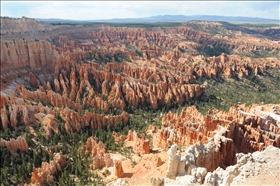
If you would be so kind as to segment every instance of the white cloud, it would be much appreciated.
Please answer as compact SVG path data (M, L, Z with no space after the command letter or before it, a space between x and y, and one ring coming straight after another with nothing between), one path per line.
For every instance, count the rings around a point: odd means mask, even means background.
M271 2L228 1L161 1L116 1L59 1L55 2L47 1L42 1L38 2L17 2L17 6L19 4L24 5L22 9L27 9L23 12L28 15L20 15L23 16L39 18L56 18L82 20L120 18L135 18L152 16L157 15L172 14L195 15L199 14L210 15L244 16L255 17L261 17L279 19L279 3ZM1 1L1 5L7 8L0 7L6 15L13 17L13 14L18 16L17 12L21 13L24 11L18 11L14 8Z

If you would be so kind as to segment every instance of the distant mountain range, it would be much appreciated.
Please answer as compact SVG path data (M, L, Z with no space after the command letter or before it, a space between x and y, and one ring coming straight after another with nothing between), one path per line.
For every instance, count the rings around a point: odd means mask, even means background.
M37 21L53 23L56 22L56 23L61 22L91 22L122 23L144 23L163 22L184 22L196 20L209 21L224 21L232 23L240 23L271 24L278 24L279 26L279 19L273 19L259 18L247 17L231 16L227 16L205 15L194 15L190 16L180 15L157 15L159 16L154 16L142 18L118 18L110 19L88 20L80 20L58 19L53 18L49 19L46 19L36 18Z

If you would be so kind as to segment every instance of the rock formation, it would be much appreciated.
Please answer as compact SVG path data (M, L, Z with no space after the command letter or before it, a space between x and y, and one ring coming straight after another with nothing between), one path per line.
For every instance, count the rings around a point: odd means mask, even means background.
M278 70L280 66L280 44L277 40L279 27L252 30L241 27L232 29L224 24L200 21L187 23L183 26L148 28L136 28L101 26L55 26L27 18L16 19L1 17L1 85L0 89L1 125L3 130L10 128L18 132L28 129L32 135L36 136L35 130L42 126L46 137L51 138L53 134L60 135L63 126L70 137L88 126L92 130L108 128L117 124L128 125L131 109L143 107L154 110L187 104L199 100L207 101L207 83L200 84L202 79L218 80L223 79L231 81L238 79L245 82L256 76L260 77L271 70ZM228 112L212 111L205 116L198 112L194 106L186 108L180 114L170 113L163 115L161 128L157 130L152 125L145 131L152 136L153 148L169 148L167 166L166 179L154 177L150 180L152 185L201 183L220 184L235 184L242 175L248 175L242 169L246 170L256 162L262 162L251 154L243 155L237 154L237 162L236 166L236 152L251 153L258 151L277 153L274 147L280 147L280 105L256 105L248 106L242 105L231 107ZM42 162L42 168L35 168L31 178L32 182L39 185L45 183L54 184L54 178L68 163L64 155L56 154L54 159L49 163ZM91 136L81 149L93 156L93 162L90 166L91 170L113 166L112 158L106 151L105 145ZM150 156L150 142L143 133L139 138L136 131L130 131L125 137L113 132L115 142L119 144L124 140L126 146L132 146L134 153L144 156ZM14 156L18 150L25 151L29 149L24 137L20 136L16 139L5 140L0 138L0 148L7 148ZM114 175L119 178L125 177L121 160L114 163ZM177 146L172 144L187 146L185 154L177 155ZM154 164L158 169L165 168L166 164L159 157ZM128 184L119 179L118 184ZM194 30L195 26L205 31ZM212 53L219 54L212 57ZM246 57L251 55L257 58ZM218 32L213 34L213 29Z
M116 123L120 122L126 125L128 121L128 115L127 113L123 111L122 114L113 116L111 115L102 115L95 113L87 112L87 110L83 116L81 116L76 112L66 107L62 111L61 109L60 115L62 119L66 122L65 126L66 130L66 132L72 134L76 131L80 131L81 127L82 127L81 123L85 123L85 126L89 126L93 129L103 128L107 126L107 125L112 126Z
M218 131L212 139L206 144L205 145L200 143L198 143L194 145L187 148L185 152L186 162L187 162L186 167L188 173L191 173L192 168L194 168L193 165L197 167L205 167L207 171L207 172L211 172L217 168L218 166L222 167L226 167L230 165L236 164L235 150L233 141L230 139L225 137L227 129L223 128L221 128L219 132ZM202 150L197 150L200 149Z
M266 184L270 184L272 183L277 185L280 182L278 177L280 172L279 171L280 166L279 161L279 148L274 147L269 145L264 151L260 152L255 152L251 154L237 154L238 159L236 164L223 169L219 167L212 172L208 172L205 178L204 183L214 185L239 185L237 184L245 185ZM268 167L275 167L272 169ZM266 178L269 176L269 179Z
M77 104L69 99L54 92L50 90L46 91L46 92L39 89L34 92L28 90L23 86L17 86L17 91L22 98L18 98L17 104L14 104L15 101L8 101L7 104L9 109L7 112L6 108L1 109L2 127L5 129L9 125L16 127L23 124L28 125L33 123L38 124L35 118L38 113L51 114L43 120L43 124L47 132L46 135L50 138L50 131L52 130L59 135L58 124L54 120L54 111L46 105L45 107L41 104L49 104L54 107L66 107L63 109L61 109L60 114L61 118L66 122L66 132L72 134L76 131L80 131L82 121L86 126L90 126L94 129L106 127L108 125L112 126L116 123L120 122L125 125L128 121L128 114L124 111L119 115L104 115L90 112L86 111L82 116L73 110L77 111L82 108L80 104ZM31 98L32 100L42 102L37 106L25 105L23 98ZM9 119L7 113L9 111L10 117ZM67 108L68 106L74 109ZM20 121L17 120L21 117Z
M111 166L113 162L109 154L106 153L106 148L104 144L100 141L97 143L94 138L95 137L90 137L89 139L88 137L86 144L81 149L87 153L90 153L93 158L93 164L90 165L90 169L96 170L97 169L105 167L109 167Z
M178 171L178 167L180 160L180 155L177 155L177 145L172 145L168 151L167 154L168 152L168 166L166 174L167 179L168 178L175 179Z
M10 99L5 101L6 102L5 107L4 106L2 110L1 108L1 116L2 126L4 130L8 128L8 126L10 126L16 129L17 129L23 126L28 126L33 125L38 126L39 124L36 118L38 115L43 114L54 114L54 111L49 108L48 106L44 106L41 104L35 105L27 104L24 100L23 98L18 98L10 95ZM56 133L57 131L55 125L47 127L55 127L54 129Z
M200 113L196 109L194 106L185 109L179 114L172 113L170 112L162 117L162 128L158 131L153 139L153 145L156 147L167 147L168 143L177 143L185 145L195 144L198 140L206 144L208 140L208 137L212 137L214 135L214 131L218 123L221 123L221 125L225 125L227 123L224 121L215 120L209 116L205 117Z
M279 104L277 105L254 105L250 107L243 105L232 107L227 115L227 118L237 123L235 130L233 139L236 147L237 147L238 151L245 153L264 150L267 147L271 145L278 147L280 147L280 139L279 120L280 116L279 109ZM224 115L220 117L225 117Z
M209 183L215 185L230 185L233 181L235 177L246 174L241 174L244 169L248 169L251 165L246 168L241 168L245 161L251 154L246 155L236 154L236 149L246 153L254 151L260 151L269 147L269 151L276 148L268 146L272 145L278 147L278 139L279 135L276 131L279 124L279 109L278 105L253 105L247 108L245 105L235 106L230 108L229 112L214 111L213 115L202 116L194 108L190 107L182 111L180 115L169 113L163 117L162 127L172 131L172 135L181 129L177 126L185 126L180 123L188 124L185 121L189 121L197 128L196 132L203 131L203 134L209 138L205 141L199 139L192 145L187 147L184 156L177 155L177 145L172 145L168 151L169 158L168 161L168 168L166 174L166 178L173 179L177 178L175 182L167 179L166 183L178 184L183 182L188 183ZM166 137L163 134L161 139L156 139L156 141L165 141L157 144L166 144L165 140L169 138L169 133L163 133ZM236 135L244 131L247 135ZM242 145L241 141L246 141L246 146ZM270 136L268 133L269 130L273 130ZM156 135L158 135L162 130L161 128ZM191 115L186 118L186 113ZM180 140L174 141L173 142L180 142ZM179 178L175 176L184 176ZM265 140L262 144L261 140ZM250 162L257 162L257 160L253 161ZM236 178L236 183L238 182Z
M153 186L158 186L162 185L163 181L163 179L162 178L152 177L150 180L150 185Z
M124 177L124 173L122 165L122 161L118 160L114 160L114 173L117 178L123 178Z
M55 116L51 114L49 114L45 116L41 123L42 123L43 126L46 133L45 134L47 138L50 138L52 136L52 132L50 131L52 131L56 134L60 136L60 130L58 129L59 125L55 122L54 117L55 119Z
M2 19L1 17L1 34L13 33L28 32L32 30L35 31L42 31L53 28L50 24L42 23L43 22L38 22L33 18L29 18L23 17L18 19L12 18L7 18L3 17Z
M124 136L125 135L119 136L118 135L118 134L114 132L113 132L112 136L113 135L115 143L120 143L121 140L124 140L124 142L132 142L129 145L133 147L133 150L135 154L142 154L140 155L149 154L150 152L150 143L149 139L146 139L146 137L143 133L139 139L138 135L136 131L131 132L133 131L129 130L128 135Z
M274 106L274 111L270 105L269 111L261 111L264 107L256 105L248 108L243 105L236 107L231 107L228 113L219 112L211 116L211 115L204 116L197 111L194 107L188 107L179 114L169 113L165 115L162 120L162 128L158 130L153 139L153 143L155 147L167 147L169 143L176 143L186 145L194 144L199 141L205 144L208 142L208 138L215 136L215 130L220 130L220 126L226 127L229 131L226 137L233 139L233 141L238 150L245 153L260 150L264 150L265 147L272 145L279 147L279 123L278 119L279 117L278 106ZM269 130L274 133L270 135Z
M134 149L133 147L134 153L139 154L137 153L144 154L149 154L150 152L150 142L147 138L146 140L146 136L143 134L141 137L136 139L135 142Z
M160 157L158 157L157 162L157 167L161 166L163 162L162 161Z
M55 51L52 50L51 45L49 42L43 40L38 42L34 41L24 41L26 40L12 41L7 40L1 42L1 62L5 65L9 65L14 68L26 67L37 68L46 66L54 68L54 61L56 61L56 58Z
M56 175L65 168L68 163L69 163L66 156L60 153L56 153L53 160L50 161L50 163L44 162L42 162L42 164L41 168L35 168L33 172L32 171L31 182L36 184L37 185L45 185L43 184L47 183L51 184L54 183L54 176Z
M261 75L266 69L271 68L279 67L279 60L271 57L268 61L264 58L255 59L247 58L241 58L236 55L229 55L222 53L221 55L212 57L206 57L199 55L200 50L206 46L219 47L236 54L251 53L255 51L261 51L273 54L279 52L280 47L279 43L264 39L258 42L258 38L251 36L235 36L231 38L225 38L213 37L210 33L201 32L185 27L146 29L108 27L102 28L81 27L61 26L53 26L48 24L35 22L35 19L26 18L22 18L18 20L7 18L1 18L1 29L3 38L1 41L1 60L3 64L7 64L14 73L10 73L6 67L1 69L1 77L3 84L11 83L11 81L7 82L11 77L16 78L17 72L26 71L28 76L30 71L36 71L41 68L40 72L47 67L54 73L55 68L56 73L68 66L65 63L72 61L86 62L100 61L111 62L130 61L141 64L137 67L134 67L125 69L106 66L104 70L109 74L115 72L109 76L121 78L118 73L124 72L124 75L137 79L152 83L165 82L169 87L169 83L196 83L196 77L205 77L214 78L220 73L229 78L233 78L237 76L240 78L246 78L251 70L257 75ZM143 96L147 97L152 108L158 107L158 102L162 100L157 97L161 94L157 94L154 91L137 93L140 91L134 89L134 95L129 86L133 84L126 85L128 92L123 97L134 105L136 105L143 102ZM125 103L121 98L113 96L111 104L121 104L119 108L124 107ZM114 85L109 81L104 79L99 83L105 86L103 90L106 92L105 85ZM172 89L168 92L177 95L183 94L177 88L177 94ZM35 41L31 41L29 35L33 35L39 42ZM182 40L177 37L179 35L183 38L188 38L188 42ZM183 101L182 98L172 98L177 101ZM141 81L134 82L147 86ZM30 67L33 69L27 71L25 67ZM27 31L31 26L33 31ZM21 40L25 35L27 40ZM50 32L55 28L54 34ZM128 46L123 45L124 41ZM22 29L26 31L22 34ZM72 32L76 32L73 36ZM167 93L166 89L163 93ZM20 73L17 75L24 75Z
M177 145L172 145L168 151L168 167L166 173L166 178L172 179L176 179L179 183L181 179L186 179L185 181L189 183L197 183L202 184L208 171L209 173L220 167L226 167L230 165L234 165L236 162L235 150L233 140L225 136L229 135L226 128L221 127L216 133L208 142L207 144L203 144L199 142L193 145L187 147L184 155L180 156L177 152ZM176 176L184 176L177 180Z
M28 146L28 145L24 137L23 136L19 136L19 137L16 138L18 139L13 139L13 138L8 141L5 140L1 138L0 139L1 142L0 143L1 148L4 148L6 146L7 148L13 156L17 156L17 150L23 151L27 151L29 149Z
M29 85L23 80L28 78L31 86L38 88L39 84L39 80L48 80L54 72L55 63L58 59L56 52L51 47L50 42L42 40L37 42L32 40L13 40L15 41L7 40L1 40L1 90L4 94L8 94L12 93L15 88L15 84L22 84Z

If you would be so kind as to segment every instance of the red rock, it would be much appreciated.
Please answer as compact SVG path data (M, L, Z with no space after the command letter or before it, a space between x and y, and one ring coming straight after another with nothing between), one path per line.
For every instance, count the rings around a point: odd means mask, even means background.
M1 18L1 24L5 25L2 29L2 34L10 33L12 32L16 33L21 32L26 32L30 31L31 28L33 32L34 31L41 31L50 30L54 28L52 25L41 22L37 22L36 19L32 18L27 18L23 17L18 20L17 20L10 18Z
M29 81L31 85L35 88L38 88L40 84L36 77L33 73L29 73Z
M157 167L161 166L163 163L160 157L158 157L157 162Z
M216 126L213 124L207 123L211 120L204 120L204 116L196 110L197 109L193 106L182 111L179 115L170 112L163 117L162 122L162 128L157 132L153 138L153 143L154 147L167 147L168 142L176 143L186 145L194 144L198 141L203 141L201 142L207 143L208 139L206 138L213 136L213 132ZM211 125L211 127L208 126Z
M6 97L1 95L0 98L0 108L4 108L2 107L8 103L6 102L8 102Z
M8 128L8 126L9 122L6 108L4 107L5 108L1 108L1 121L2 127L4 130Z
M109 154L106 153L106 148L104 144L100 141L97 143L93 137L89 137L91 138L88 138L86 143L82 148L82 150L86 152L91 152L91 154L93 158L93 164L90 165L90 168L94 170L105 167L110 167L112 164L112 160Z
M5 145L11 153L15 156L17 155L17 150L23 151L27 151L28 149L28 145L24 137L20 136L16 139L13 139L13 138L8 141L6 141L1 138L1 146L5 146L2 144L6 144Z
M133 150L134 148L134 153L139 154L137 153L144 154L149 154L150 152L150 143L148 139L147 140L144 134L140 137L142 138L138 138L138 136L135 140L134 138L135 142L134 146Z
M124 177L124 173L122 165L122 162L118 160L114 160L114 173L116 177L117 175L117 178L123 178Z
M260 113L262 113L257 106L250 107L246 107L243 105L231 107L229 112L217 112L212 115L203 116L193 107L189 107L181 112L180 114L169 113L165 115L162 120L162 128L158 130L153 139L153 143L154 147L167 147L169 142L185 145L189 145L197 143L198 141L205 144L208 142L208 138L214 136L215 131L219 130L219 126L227 127L228 131L225 136L232 139L235 145L238 150L245 153L263 150L270 145L279 146L279 139L277 135L280 131L276 124L265 127L268 129L264 130L264 123L267 122ZM268 130L276 132L273 136ZM263 112L266 114L271 112Z
M55 119L54 121L55 116L51 114L49 114L45 116L41 123L42 123L43 126L46 133L45 134L47 138L51 138L52 137L51 132L52 131L56 134L60 136L60 131L58 127L60 126L55 122Z
M50 183L50 184L54 182L54 176L63 169L64 169L69 162L68 163L67 158L66 156L61 154L62 153L56 153L53 160L50 161L50 163L44 162L42 162L42 167L40 168L35 168L32 173L31 180L31 182L36 184L37 185L43 185L45 182Z

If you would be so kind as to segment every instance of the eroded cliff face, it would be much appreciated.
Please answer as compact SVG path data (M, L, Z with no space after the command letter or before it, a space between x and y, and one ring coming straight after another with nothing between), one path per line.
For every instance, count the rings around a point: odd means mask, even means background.
M24 18L24 17L19 19L5 18L1 18L1 34L14 33L27 32L34 31L38 32L39 31L52 30L50 29L55 28L49 24L38 22L33 18Z
M280 165L279 161L279 148L274 147L269 145L265 150L261 152L257 151L251 154L243 154L241 153L236 155L238 159L236 164L228 167L225 169L218 168L214 171L206 174L204 183L214 185L254 185L258 184L269 185L273 184L277 185L279 182L278 175L279 177L279 169ZM276 168L270 168L274 166ZM270 161L267 160L270 159Z
M162 126L154 135L154 145L161 147L166 147L170 144L173 144L167 152L168 156L168 165L166 173L166 178L160 182L167 184L179 184L206 183L221 185L229 185L232 183L253 183L248 177L254 178L260 172L255 172L242 178L246 170L250 169L249 165L256 164L259 168L263 163L266 168L268 163L262 159L266 151L274 151L279 153L279 124L280 118L279 105L254 105L250 106L242 105L230 107L229 112L215 111L210 115L204 116L198 112L194 107L189 107L179 114L169 113L163 117ZM178 152L177 144L187 146L184 155ZM263 151L259 157L255 151ZM192 143L187 139L192 138ZM253 151L256 155L252 156ZM276 175L277 171L272 173ZM243 153L248 153L246 156ZM237 154L238 151L242 153Z
M168 143L175 143L185 145L190 145L198 142L207 143L209 138L213 137L215 133L219 128L220 126L228 128L228 131L226 137L231 138L234 142L236 148L241 152L245 153L264 150L267 147L271 145L279 147L279 139L280 135L279 130L279 105L264 106L258 105L254 105L250 107L246 107L245 105L239 105L241 106L231 107L228 113L224 112L218 112L212 115L204 116L197 111L195 107L189 107L181 112L180 114L172 113L165 114L162 120L162 128L157 131L153 139L153 143L155 147L168 147Z
M114 160L114 173L117 178L121 178L124 177L124 173L122 165L122 161L118 160Z
M236 119L237 124L235 130L234 139L237 149L241 152L245 153L264 150L268 146L272 145L279 148L280 146L280 119L279 104L275 105L254 105L250 107L246 107L242 105L236 108L232 108L229 113L231 117Z
M32 40L13 40L15 41L1 39L1 92L5 94L9 94L13 92L16 84L24 84L28 86L29 82L33 87L38 87L39 83L38 81L53 79L54 70L55 65L59 58L56 51L53 50L50 42L42 40L37 42Z
M166 178L172 179L176 179L177 176L182 176L191 175L192 178L189 178L190 183L203 183L205 177L207 172L213 172L216 168L221 167L225 168L230 165L234 165L236 163L236 159L234 145L233 141L231 139L224 136L226 131L225 129L221 129L207 144L198 143L190 146L186 148L184 155L177 154L177 145L172 145L168 151L168 167L166 173Z
M199 141L203 143L207 143L209 137L213 137L215 133L219 126L229 126L231 122L212 117L213 116L204 116L198 112L195 106L186 108L179 114L169 112L169 113L163 116L162 123L162 129L158 130L153 139L153 145L156 147L161 147L163 148L168 147L168 143L175 143L185 145L191 145L196 143Z
M168 168L166 174L166 178L154 178L150 181L153 186L154 179L160 179L159 183L175 185L186 184L226 185L239 184L243 185L266 184L278 184L279 180L278 178L279 172L279 148L272 146L268 146L264 151L245 154L241 153L232 156L233 151L231 150L235 147L230 147L232 143L231 139L224 139L220 141L216 141L218 136L215 136L212 141L206 144L198 144L187 147L184 155L180 159L180 155L176 154L177 147L174 144L169 150ZM224 164L224 162L230 163L226 168L216 163L218 162ZM228 157L223 157L224 153L230 156ZM225 149L225 145L230 149ZM271 167L275 167L277 169L271 169ZM264 175L265 172L268 175Z
M42 40L37 42L29 40L30 41L22 40L15 41L7 40L1 40L1 64L6 65L8 65L13 68L29 67L34 68L42 67L46 66L51 67L53 68L56 60L55 53L55 52L52 48L50 42Z

